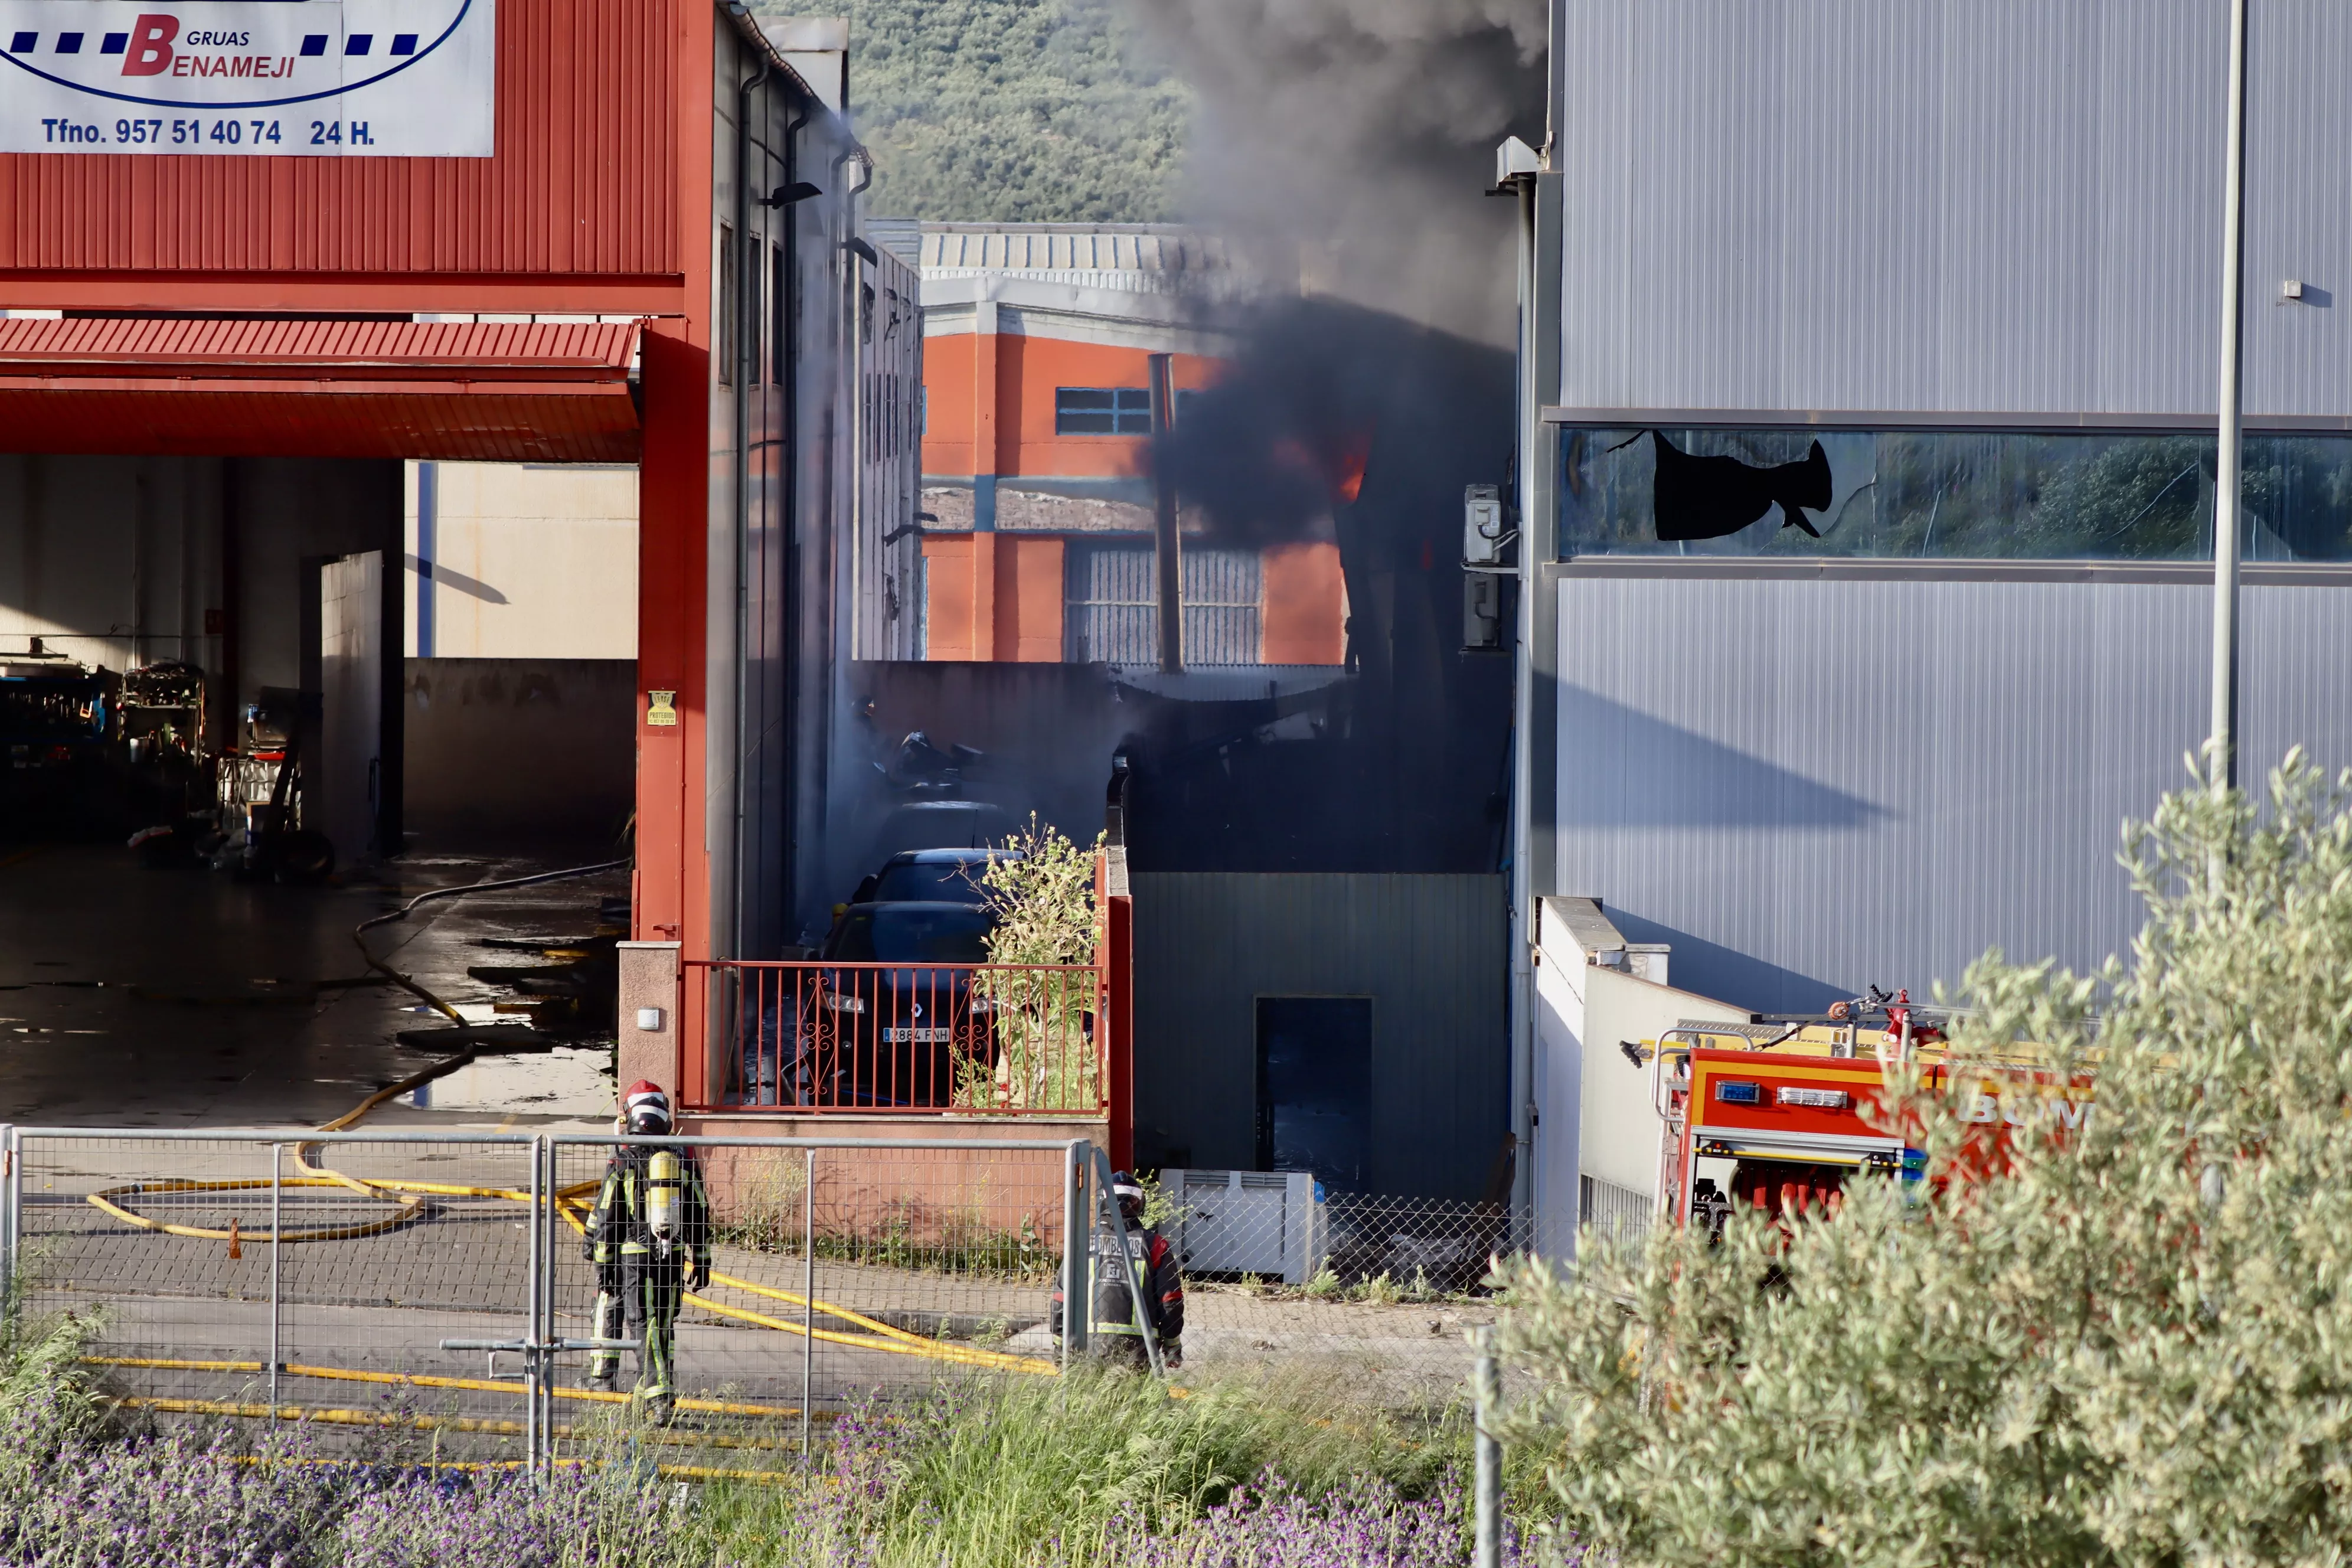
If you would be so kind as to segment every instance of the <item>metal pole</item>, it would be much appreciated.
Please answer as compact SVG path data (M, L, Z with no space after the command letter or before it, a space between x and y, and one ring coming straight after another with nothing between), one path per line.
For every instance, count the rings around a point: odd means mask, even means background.
M1498 1364L1492 1350L1491 1331L1480 1331L1475 1339L1474 1393L1475 1407L1475 1568L1500 1568L1502 1524L1502 1445L1492 1428L1500 1412L1500 1384Z
M1533 658L1538 595L1543 591L1542 563L1536 542L1550 535L1536 520L1537 466L1544 447L1536 349L1536 177L1528 174L1517 180L1518 218L1516 265L1517 300L1515 493L1512 499L1518 518L1518 582L1514 611L1514 720L1511 734L1509 912L1506 928L1510 944L1507 1003L1510 1050L1507 1078L1513 1160L1507 1205L1532 1212L1534 1157L1536 878L1533 865L1535 690Z
M537 1334L542 1342L551 1345L557 1341L555 1292L558 1154L552 1142L541 1138L534 1140L533 1164L544 1172L541 1188L545 1200L534 1222L541 1230L539 1300L541 1325ZM545 1435L546 1468L551 1470L553 1441L554 1364L551 1349L547 1374L540 1386L541 1430Z
M1066 1373L1084 1355L1089 1320L1088 1240L1090 1227L1085 1202L1087 1177L1084 1151L1092 1149L1090 1142L1074 1141L1066 1152L1065 1255L1062 1274L1064 1290L1062 1367Z
M813 1397L814 1264L814 1149L805 1151L803 1206L804 1212L803 1258L804 1261L803 1316L803 1384L801 1412L803 1455L804 1465L813 1459Z
M2224 196L2221 353L2217 468L2214 515L2214 584L2210 740L2213 791L2224 795L2235 784L2240 501L2242 431L2242 267L2247 0L2231 0Z
M17 1295L16 1273L18 1195L20 1184L20 1160L18 1131L13 1124L0 1125L0 1324L13 1321Z
M1181 548L1176 490L1171 478L1164 470L1166 453L1161 445L1174 424L1172 353L1157 353L1148 355L1150 433L1155 445L1154 488L1159 661L1163 673L1180 673L1183 668L1181 607Z
M274 1409L278 1403L280 1373L284 1359L281 1351L282 1254L283 1223L282 1202L282 1160L284 1144L272 1142L269 1355L268 1360L268 1402Z
M1133 1321L1144 1342L1152 1374L1164 1378L1166 1371L1150 1311L1144 1296L1149 1279L1135 1278L1136 1252L1130 1247L1126 1223L1116 1198L1108 1152L1097 1147L1093 1151L1100 1182L1100 1195L1109 1200L1107 1205L1117 1241L1121 1268L1128 1272L1127 1283Z
M526 1388L525 1469L536 1473L541 1456L541 1392L542 1382L539 1354L542 1272L545 1258L541 1223L545 1205L543 1139L534 1135L530 1147L530 1221L528 1247L527 1311L522 1358Z

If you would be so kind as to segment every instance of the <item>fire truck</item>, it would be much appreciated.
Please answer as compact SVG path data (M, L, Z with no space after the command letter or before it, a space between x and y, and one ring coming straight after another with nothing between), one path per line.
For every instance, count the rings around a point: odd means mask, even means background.
M2091 1113L2091 1083L2080 1076L2063 1080L2044 1069L2034 1048L2022 1044L1990 1059L1953 1056L1943 1028L1902 994L1874 991L1817 1016L1768 1018L1748 1024L1690 1020L1650 1041L1622 1043L1623 1055L1650 1077L1652 1108L1664 1122L1656 1213L1674 1223L1717 1226L1736 1207L1788 1218L1830 1204L1853 1178L1872 1173L1906 1181L1919 1180L1922 1159L1892 1125L1884 1100L1885 1072L1890 1065L1915 1060L1926 1068L1930 1086L1964 1097L1963 1113L1986 1131L1978 1147L1990 1155L2018 1129L2047 1119L2075 1128Z

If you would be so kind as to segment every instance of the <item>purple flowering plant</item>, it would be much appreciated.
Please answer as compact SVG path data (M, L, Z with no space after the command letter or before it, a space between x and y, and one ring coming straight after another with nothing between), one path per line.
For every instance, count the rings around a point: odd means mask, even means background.
M1150 1380L1120 1376L941 1382L920 1393L853 1397L830 1424L828 1440L804 1471L782 1455L760 1479L664 1476L656 1467L695 1456L638 1448L625 1430L546 1474L423 1463L400 1435L223 1426L130 1430L108 1417L77 1363L90 1325L68 1323L0 1347L0 1562L62 1568L1465 1568L1470 1542L1454 1428L1402 1428L1371 1406L1318 1406L1268 1387L1203 1388L1181 1401ZM1509 1536L1505 1559L1516 1568L1555 1560L1581 1568L1581 1553L1538 1549Z

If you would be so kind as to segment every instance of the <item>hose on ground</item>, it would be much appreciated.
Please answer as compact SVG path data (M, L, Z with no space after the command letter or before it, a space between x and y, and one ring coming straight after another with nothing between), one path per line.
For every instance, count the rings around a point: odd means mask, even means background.
M464 1026L467 1021L448 1004L374 955L366 943L365 933L374 927L404 920L418 907L432 901L481 892L507 890L621 869L632 865L632 858L626 857L597 864L432 890L417 895L398 910L363 921L353 930L353 941L369 970L380 973L429 1005L458 1026Z

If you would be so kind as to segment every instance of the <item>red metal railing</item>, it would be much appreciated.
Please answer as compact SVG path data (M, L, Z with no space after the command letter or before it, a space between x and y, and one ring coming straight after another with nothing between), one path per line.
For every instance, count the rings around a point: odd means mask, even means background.
M682 974L683 1100L687 1110L772 1111L782 1114L1005 1115L1103 1116L1108 1106L1107 971L1091 965L931 964L688 960Z

